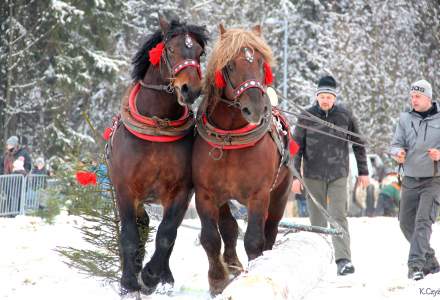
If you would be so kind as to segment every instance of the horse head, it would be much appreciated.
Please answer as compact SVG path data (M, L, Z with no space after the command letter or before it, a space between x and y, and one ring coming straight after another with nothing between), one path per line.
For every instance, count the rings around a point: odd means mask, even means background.
M133 60L134 67L132 73L132 78L136 81L142 80L148 75L149 68L152 67L157 77L155 83L167 83L167 92L175 92L180 105L184 106L193 103L200 94L202 87L202 75L200 65L201 56L205 54L205 47L208 40L208 32L204 26L188 25L177 20L173 20L169 23L163 16L159 16L159 21L160 29L147 38L146 42L136 54Z
M169 22L161 16L159 21L163 37L163 41L164 47L162 55L162 61L167 67L165 76L170 76L172 88L176 91L178 101L182 106L193 103L200 95L202 87L202 74L200 64L200 58L205 52L205 46L207 39L205 27L181 24L176 21Z
M214 84L217 89L220 96L233 102L236 107L240 108L243 117L251 124L260 124L263 118L267 118L271 112L270 102L266 94L266 87L272 83L272 74L270 66L272 59L272 53L269 47L261 36L261 30L260 26L253 27L251 31L247 31L240 29L232 29L226 30L220 23L220 39L214 48L212 56L217 55L217 59L208 67L214 77Z

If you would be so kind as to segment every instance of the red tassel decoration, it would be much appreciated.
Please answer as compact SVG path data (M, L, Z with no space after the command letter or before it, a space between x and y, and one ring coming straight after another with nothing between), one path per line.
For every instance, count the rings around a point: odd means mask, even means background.
M96 185L97 181L96 173L83 171L78 171L76 174L76 178L79 184L83 185L84 186L91 184L92 185Z
M149 56L149 61L150 61L152 65L157 66L155 65L159 64L162 54L163 51L165 46L163 42L160 42L153 48L148 52Z
M294 141L296 140L291 139L289 145L289 150L292 157L296 155L297 154L299 150L299 145Z
M104 140L108 141L110 138L112 134L112 128L107 127L104 131L102 135L102 136L104 139Z
M221 89L226 87L226 83L224 79L223 75L221 71L217 70L215 73L215 84L217 88Z
M264 80L265 85L269 85L272 84L273 80L273 73L272 73L270 65L266 62L264 64L265 78L265 82Z

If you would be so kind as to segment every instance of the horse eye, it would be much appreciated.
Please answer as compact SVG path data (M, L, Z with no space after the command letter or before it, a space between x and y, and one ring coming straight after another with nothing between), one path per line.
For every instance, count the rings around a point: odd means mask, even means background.
M227 64L227 66L226 66L228 71L233 72L234 68L233 68L232 64Z
M172 53L174 53L174 49L172 47L168 47L168 51Z

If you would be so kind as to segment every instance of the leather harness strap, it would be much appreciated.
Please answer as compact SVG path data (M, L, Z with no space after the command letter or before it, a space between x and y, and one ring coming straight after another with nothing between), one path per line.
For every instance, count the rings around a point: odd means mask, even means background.
M191 132L195 122L192 111L186 106L182 116L177 120L169 120L156 117L151 118L140 115L137 110L135 104L136 98L141 86L138 82L132 89L129 97L126 97L123 101L121 109L121 119L125 127L136 136L142 139L157 142L171 142L182 138L190 132Z
M211 124L206 116L207 102L206 97L202 102L198 111L196 123L197 131L204 140L213 147L223 149L225 150L240 149L254 146L258 141L260 141L269 130L272 123L272 118L268 117L263 118L261 125L248 125L242 128L234 130L224 130L216 128L215 126Z

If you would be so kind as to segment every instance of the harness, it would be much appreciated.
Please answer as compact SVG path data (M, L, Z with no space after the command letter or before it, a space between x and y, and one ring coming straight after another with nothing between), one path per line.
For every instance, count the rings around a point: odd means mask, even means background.
M262 121L259 125L249 124L241 128L232 130L225 130L215 127L209 120L206 113L208 102L206 99L201 103L196 120L196 126L197 132L212 148L209 154L214 160L221 160L224 150L233 150L249 148L255 146L268 132L274 141L281 156L281 159L277 174L280 172L281 166L286 165L290 168L293 168L293 164L289 163L291 156L295 155L298 150L298 146L292 138L287 120L277 108L272 108L271 114L264 117ZM220 101L228 103L229 106L239 106L239 101L232 102L226 99L219 97ZM242 83L240 86L244 86Z
M121 120L127 130L137 137L141 139L153 142L173 142L181 139L191 132L195 122L192 111L185 105L183 113L179 119L175 120L162 119L157 117L148 117L140 115L136 107L136 99L141 86L138 82L133 88L128 98L124 99L121 109Z

